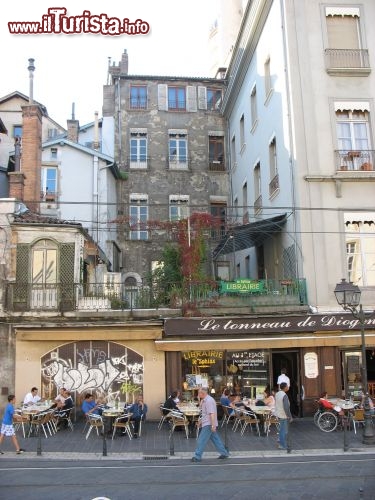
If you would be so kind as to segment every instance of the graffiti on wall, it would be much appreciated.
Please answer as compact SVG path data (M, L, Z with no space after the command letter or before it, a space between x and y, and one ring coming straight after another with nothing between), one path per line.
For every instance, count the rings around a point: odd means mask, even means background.
M41 360L41 367L42 387L45 397L53 398L57 393L59 388L63 387L77 394L94 391L96 395L105 395L111 398L119 397L121 386L126 386L142 392L143 388L143 377L144 365L142 356L124 346L112 342L90 341L82 341L67 344L47 353Z

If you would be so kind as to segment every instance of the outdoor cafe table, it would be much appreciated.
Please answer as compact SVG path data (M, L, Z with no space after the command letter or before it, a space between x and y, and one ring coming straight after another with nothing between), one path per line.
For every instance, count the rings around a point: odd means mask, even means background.
M190 435L194 430L194 426L196 419L196 417L198 417L200 413L200 408L196 405L193 403L180 403L179 405L178 403L178 408L187 418L189 422L189 429Z
M121 403L118 408L114 407L107 408L103 410L102 415L103 418L105 431L108 433L112 432L113 423L115 419L124 413L124 403Z
M248 401L242 401L242 402L246 408L247 408L258 416L260 417L261 423L261 427L262 427L265 434L267 433L266 422L267 422L267 418L272 412L272 408L271 408L267 406L258 406L254 404L248 403Z

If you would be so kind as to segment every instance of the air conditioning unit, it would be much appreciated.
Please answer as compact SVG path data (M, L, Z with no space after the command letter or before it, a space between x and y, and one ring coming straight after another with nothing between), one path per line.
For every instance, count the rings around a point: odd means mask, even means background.
M105 296L112 295L114 295L120 297L121 291L121 273L117 272L107 272L109 273L104 273L104 292Z

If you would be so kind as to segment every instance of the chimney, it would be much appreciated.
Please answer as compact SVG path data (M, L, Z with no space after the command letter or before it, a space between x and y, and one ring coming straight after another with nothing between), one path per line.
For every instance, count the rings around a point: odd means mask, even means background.
M35 212L39 212L40 204L41 163L42 143L42 112L40 106L34 103L33 96L33 73L35 69L34 63L34 59L29 59L29 67L30 89L29 104L21 107L22 111L22 153L20 156L20 142L16 139L15 146L15 172L9 173L9 196L25 203L29 209Z
M98 150L100 149L99 136L99 128L98 113L99 112L95 111L94 130L94 134L93 149Z
M120 74L127 75L128 75L128 56L127 51L125 48L124 50L120 64Z
M73 142L78 143L79 123L79 121L75 119L75 103L72 103L72 116L71 120L67 120L67 127L68 131L67 135L67 139Z
M42 113L39 105L33 104L22 106L22 144L21 167L21 172L24 176L25 180L23 199L21 198L32 212L39 212L40 208L41 174L42 140Z

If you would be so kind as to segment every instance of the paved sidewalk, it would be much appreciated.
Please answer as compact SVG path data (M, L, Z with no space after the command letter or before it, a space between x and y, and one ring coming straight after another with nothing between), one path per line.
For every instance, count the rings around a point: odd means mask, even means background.
M169 430L166 423L160 432L157 428L157 422L147 421L143 425L141 438L131 440L126 436L119 435L112 441L110 434L104 439L96 434L94 428L87 441L83 432L83 422L75 422L74 431L62 430L51 437L32 437L24 439L20 429L17 433L21 447L27 450L23 455L16 455L9 437L4 440L2 449L5 453L0 458L13 456L22 459L39 456L50 459L57 459L78 460L82 459L113 460L148 460L181 459L191 458L196 444L195 435L187 440L183 432L174 432L173 441L169 440ZM312 418L294 419L290 427L292 450L291 454L295 456L310 456L319 455L375 453L375 447L362 444L362 428L355 434L353 430L347 432L348 451L344 452L344 432L340 430L329 433L322 432L314 424ZM247 429L243 436L232 430L232 426L228 425L227 429L219 427L219 433L226 444L232 457L268 457L286 455L286 452L277 448L277 435L274 428L268 436L259 436ZM203 459L216 458L217 454L210 442Z

